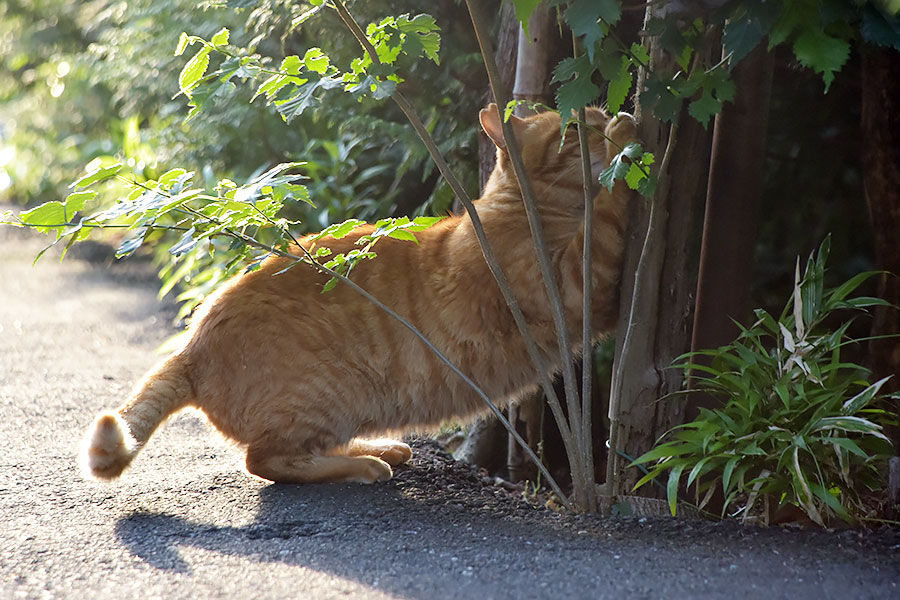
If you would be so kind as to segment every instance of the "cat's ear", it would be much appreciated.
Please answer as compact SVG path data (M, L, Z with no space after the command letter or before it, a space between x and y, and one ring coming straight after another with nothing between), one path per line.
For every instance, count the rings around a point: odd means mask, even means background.
M499 109L495 103L491 103L485 108L480 111L479 117L481 125L485 132L498 148L506 150L506 144L503 137L502 128L502 119ZM525 121L515 115L511 115L509 120L517 134L517 138L520 139L518 133L525 127Z

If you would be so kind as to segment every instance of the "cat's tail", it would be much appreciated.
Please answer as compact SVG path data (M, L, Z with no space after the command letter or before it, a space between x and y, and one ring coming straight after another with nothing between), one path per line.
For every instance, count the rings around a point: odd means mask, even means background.
M90 427L84 440L79 458L83 471L90 477L106 480L116 479L123 472L159 425L170 415L190 403L194 396L187 359L183 354L176 354L157 365L137 384L128 401L115 411L100 414Z

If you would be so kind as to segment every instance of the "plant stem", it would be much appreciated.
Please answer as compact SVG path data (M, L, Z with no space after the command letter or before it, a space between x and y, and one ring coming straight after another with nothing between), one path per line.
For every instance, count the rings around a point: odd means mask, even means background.
M596 496L594 482L594 464L592 436L592 379L593 375L592 312L592 253L594 190L594 176L592 172L587 128L580 124L586 124L586 110L582 107L578 112L579 127L578 133L583 185L584 205L582 275L583 283L582 314L582 397L581 445L584 463L584 474L590 476L586 491L588 506L596 506ZM579 51L576 38L573 34L573 54L577 59Z
M503 135L519 186L522 194L534 246L557 332L558 347L561 363L568 413L569 428L574 431L580 425L582 416L576 389L575 376L567 327L558 285L550 263L533 192L512 127L506 120L501 119ZM505 106L508 98L500 80L498 68L480 10L472 0L465 0L486 67L491 88L498 105ZM581 445L580 436L573 435L575 452L569 454L570 466L572 470L576 505L580 511L592 511L596 507L588 505L587 488L593 488L593 483L587 486L583 484L585 476L583 458L585 450Z

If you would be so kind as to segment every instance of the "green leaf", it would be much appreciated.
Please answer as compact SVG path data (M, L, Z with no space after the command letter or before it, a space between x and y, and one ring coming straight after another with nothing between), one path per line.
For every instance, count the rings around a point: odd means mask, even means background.
M724 27L723 38L724 51L731 54L730 68L733 67L758 45L771 29L778 15L780 9L779 2L745 2L738 10L738 14L729 18Z
M609 79L609 83L607 93L607 107L611 115L619 112L631 88L633 79L631 69L631 60L626 56L622 56L619 68L616 72L613 78Z
M813 432L832 430L860 433L887 440L886 436L880 432L881 426L867 419L861 417L847 416L839 417L825 417L820 419L811 427L810 431Z
M51 231L57 231L58 236L67 225L66 212L66 207L62 202L56 201L51 201L19 214L19 219L24 223L43 233L47 233Z
M575 59L561 61L554 70L553 82L574 78L559 87L556 94L557 107L562 116L561 123L561 132L564 131L570 115L592 103L601 95L601 89L591 81L594 71L593 66L585 54Z
M857 289L860 285L873 276L880 273L876 271L870 271L857 274L834 290L829 295L826 309L832 308L837 303L845 299L850 294Z
M630 161L633 161L643 154L641 145L634 142L631 142L620 152L611 159L610 166L601 173L598 179L602 185L611 191L616 181L625 178L628 174L632 165Z
M214 46L218 47L227 45L229 41L229 30L223 27L211 38L210 43Z
M723 491L726 495L730 492L733 472L741 457L737 456L734 456L727 461L723 469L722 476L722 483Z
M840 70L849 58L850 50L850 45L848 41L827 35L823 30L811 28L802 32L794 41L793 50L796 57L803 65L811 68L816 72L822 74L825 85L826 94L834 78L834 73Z
M645 453L630 463L629 466L634 466L655 460L661 458L669 458L687 454L693 450L689 447L685 445L670 443L666 443L658 446Z
M87 201L92 200L98 196L97 192L93 190L83 190L81 191L73 192L66 197L65 204L66 213L69 219L77 212L83 209Z
M651 110L655 116L664 121L671 122L677 118L682 106L682 99L676 87L669 82L662 81L656 73L651 73L646 82L644 88L640 95L640 100L643 106Z
M843 404L841 410L842 414L847 416L854 415L869 404L875 397L881 388L892 376L888 376L870 385Z
M822 440L824 443L830 443L839 446L860 457L866 460L870 459L869 458L868 454L858 446L855 441L849 438L828 437Z
M288 55L282 61L279 70L294 76L298 75L305 59L301 61L298 55ZM315 49L311 49L306 53L308 54Z
M399 16L396 23L398 30L407 35L403 51L413 56L419 56L424 55L438 65L440 64L439 58L440 42L439 28L433 16L426 14L419 14L411 19L406 15Z
M96 182L104 180L114 176L124 167L121 163L116 163L106 167L100 167L77 180L69 187L76 188L85 187Z
M571 3L565 13L566 21L575 35L583 38L587 55L593 62L597 42L602 40L609 26L615 25L621 17L619 2L615 0L576 0ZM599 24L602 19L603 25Z
M190 93L200 79L205 74L209 64L210 47L205 46L195 55L189 60L182 70L179 76L179 85L181 90L186 96L191 97Z
M174 256L180 256L194 248L198 242L195 236L196 231L194 227L190 227L181 237L178 242L169 248L168 252Z
M141 246L147 233L149 228L145 226L137 229L136 234L132 237L123 241L117 249L115 254L116 258L122 258L130 255Z
M531 15L540 3L542 0L511 0L512 3L515 9L516 16L520 23L526 34L528 34L528 25Z
M670 472L667 484L667 497L670 511L673 516L676 516L677 504L677 493L681 475L686 465L681 464L674 467Z
M329 66L330 62L329 57L322 52L320 48L314 47L309 49L308 49L304 56L303 61L304 66L309 70L321 74L325 74Z
M405 229L395 229L387 234L388 237L395 239L407 241L411 241L418 244L418 241L414 234L410 232Z
M891 47L900 51L900 15L896 14L889 16L877 8L874 3L867 3L863 8L863 16L860 28L863 39L870 43L886 47Z
M181 34L174 53L175 56L180 56L191 42L191 38L186 32L182 32Z

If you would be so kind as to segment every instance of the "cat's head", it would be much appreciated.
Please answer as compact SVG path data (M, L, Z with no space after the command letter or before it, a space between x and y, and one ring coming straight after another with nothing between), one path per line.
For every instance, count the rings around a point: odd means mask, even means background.
M554 112L546 112L525 118L510 116L509 122L521 151L526 170L535 185L552 186L557 189L572 188L582 188L582 170L578 136L573 128L569 128L562 143L560 115ZM610 158L635 137L635 125L632 117L624 112L612 120L601 108L587 107L586 116L592 171L594 179L608 166ZM484 130L497 147L497 165L491 177L495 185L503 183L514 183L514 174L502 131L501 115L495 103L480 111L480 121Z

